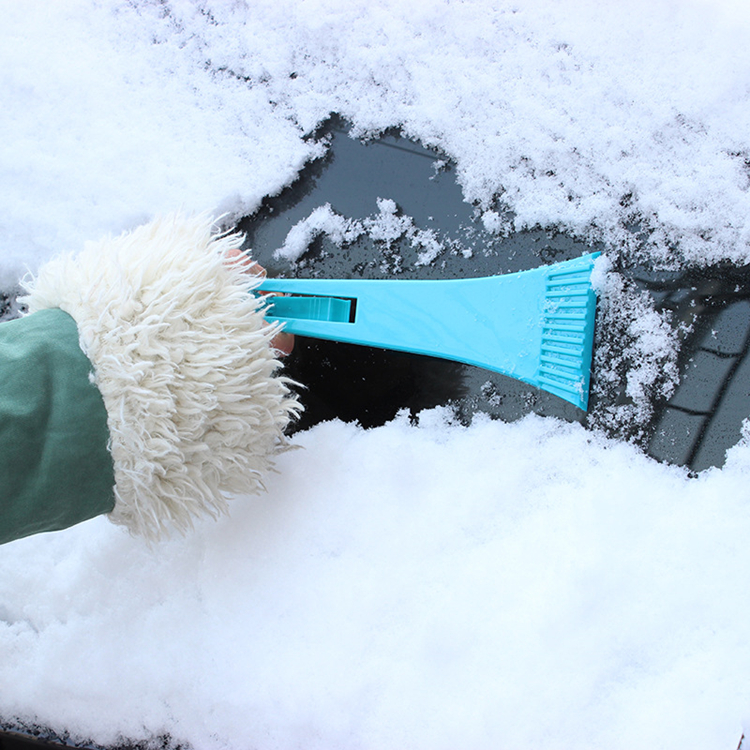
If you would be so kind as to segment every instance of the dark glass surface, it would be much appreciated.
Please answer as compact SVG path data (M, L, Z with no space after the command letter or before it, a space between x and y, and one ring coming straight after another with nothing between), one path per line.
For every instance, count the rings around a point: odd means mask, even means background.
M599 417L610 407L629 403L623 380L616 388L596 389L597 373L595 369L589 416L547 393L500 375L468 366L423 357L301 338L287 364L289 374L307 387L302 396L307 408L297 430L334 417L358 421L366 427L384 423L404 407L415 413L424 408L449 403L465 421L479 410L509 421L533 412L586 423L640 443L653 457L699 470L723 464L725 451L739 440L742 420L750 414L750 363L746 362L750 332L750 269L724 266L676 273L645 268L619 269L634 289L647 289L656 310L669 310L680 339L680 386L668 401L654 393L647 423L613 426ZM451 165L439 155L392 133L366 144L348 137L344 124L334 119L316 136L329 141L328 156L307 167L293 185L278 196L268 198L257 213L239 223L247 238L246 248L274 275L333 278L459 278L513 272L599 250L553 229L541 228L504 237L485 231L475 207L464 202ZM295 265L274 255L292 227L326 202L340 215L358 220L377 214L377 198L391 198L419 229L434 230L446 247L430 265L416 265L418 252L407 239L390 245L365 237L341 248L325 237L318 237ZM618 326L599 317L596 343L618 350Z
M747 357L750 346L750 268L724 266L683 273L659 280L649 278L642 281L658 301L660 306L673 311L675 321L689 327L680 351L680 383L674 395L667 401L659 404L654 417L652 434L648 447L649 454L659 459L688 466L697 471L723 464L726 450L739 441L742 421L750 415L750 362Z
M464 278L514 272L578 256L593 249L559 232L539 230L499 237L484 230L474 207L464 202L452 167L437 154L392 133L367 143L349 138L342 124L334 120L319 136L329 141L327 157L307 167L296 182L279 196L268 198L258 212L238 224L247 237L246 247L271 275L330 278ZM584 414L560 399L498 374L443 360L331 342L300 338L286 365L289 375L306 386L302 397L307 410L296 427L300 429L333 417L357 421L367 427L383 424L404 407L415 413L424 408L450 403L466 418L478 410L511 420L531 410L572 420L584 420ZM336 213L359 221L378 214L377 198L395 200L401 215L411 217L419 230L432 230L446 247L430 265L416 265L419 252L407 237L395 243L377 242L366 236L341 248L325 237L318 237L295 265L275 255L292 227L327 202Z

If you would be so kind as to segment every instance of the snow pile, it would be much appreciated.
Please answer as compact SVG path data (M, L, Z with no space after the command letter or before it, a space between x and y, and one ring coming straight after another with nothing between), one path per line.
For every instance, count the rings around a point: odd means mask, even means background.
M634 226L662 261L675 254L702 263L726 259L750 261L750 107L748 101L750 10L745 3L719 1L603 3L592 0L451 3L445 0L428 3L270 0L240 3L178 1L169 3L67 1L41 6L3 2L0 53L4 113L0 125L0 190L4 209L0 229L4 258L1 286L57 249L75 248L88 238L132 227L157 213L178 208L228 212L228 221L255 208L263 196L280 190L322 145L301 138L335 110L353 121L362 135L395 127L454 158L466 198L490 212L486 224L500 229L556 224L585 236L632 248Z
M750 75L750 7L731 0L688 0L679 3L636 0L625 5L588 0L452 3L446 0L427 3L323 1L301 5L291 0L265 0L251 5L212 3L208 14L185 2L171 6L179 40L195 49L200 38L202 57L210 64L248 79L308 131L334 110L352 120L361 134L371 134L398 125L408 134L454 158L466 197L488 210L503 209L506 228L558 224L581 235L634 248L633 230L639 228L652 253L664 261L680 256L699 263L728 258L741 262L750 261L750 92L746 84Z
M0 222L0 289L9 289L24 272L56 252L78 249L85 241L135 227L156 215L177 209L228 213L227 222L255 209L262 198L292 181L305 161L322 151L319 145L303 141L298 125L275 112L264 91L203 65L200 58L186 49L166 19L144 23L128 3L92 3L82 0L29 5L7 2L1 4L0 45L0 97L4 103L0 124L0 201L4 209Z
M298 439L304 449L285 454L264 498L236 499L233 518L202 524L195 535L151 550L101 519L47 538L29 538L0 548L0 702L5 716L17 714L109 743L168 734L197 748L439 748L736 747L750 703L750 650L745 633L750 567L747 461L690 481L683 470L657 465L627 445L600 440L576 426L534 417L512 424L479 420L469 429L452 425L446 411L424 413L418 428L405 417L371 432L339 423L321 425Z

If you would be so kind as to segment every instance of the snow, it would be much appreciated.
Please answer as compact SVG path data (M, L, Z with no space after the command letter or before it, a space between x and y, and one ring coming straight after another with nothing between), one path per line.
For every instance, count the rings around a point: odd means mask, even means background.
M405 238L409 240L412 247L419 249L415 265L429 265L444 248L435 231L430 229L418 229L415 225L412 217L401 215L395 200L378 198L376 202L379 214L360 220L348 219L336 213L328 203L316 208L305 218L296 223L289 231L282 246L275 251L275 257L284 259L292 263L298 261L318 236L324 235L337 246L342 247L354 242L364 234L379 244L382 250L393 249L394 243Z
M275 251L275 256L294 263L307 251L311 243L319 236L324 235L331 239L336 245L341 246L348 242L353 242L361 235L364 230L360 223L355 220L345 218L333 211L330 204L326 203L312 211L309 216L295 224L288 233L282 246Z
M186 55L178 39L155 23L155 8L146 9L143 19L126 4L67 0L57 3L1 3L3 26L0 53L2 97L5 111L0 121L0 200L4 208L0 224L3 259L0 286L6 287L28 268L32 269L55 252L74 250L87 240L137 226L157 213L182 208L187 211L207 210L235 218L255 209L267 192L276 192L293 180L304 161L321 152L319 146L302 141L300 127L277 113L263 91L198 64L195 55Z
M690 479L684 470L657 464L631 445L556 420L531 417L510 425L481 418L462 428L440 409L371 430L333 421L294 438L302 449L285 453L262 498L235 498L231 519L201 524L194 534L151 549L102 520L0 546L0 716L107 743L166 735L197 748L533 748L735 748L750 724L748 618L750 430L722 467ZM282 189L324 145L306 136L333 111L351 120L358 135L371 136L394 126L453 160L465 197L479 207L486 229L500 233L541 224L606 242L608 256L659 264L750 262L750 8L732 0L595 2L591 0L477 0L472 3L323 0L122 2L87 0L0 4L0 198L0 290L52 255L174 209L221 212L227 225ZM598 272L605 316L626 340L617 372L636 398L648 388L674 388L673 330L603 265ZM359 229L323 205L284 246L288 261L297 259L316 232L346 240L349 231L416 233L387 194ZM428 264L439 238L414 236Z
M20 540L4 548L1 686L4 709L114 743L120 733L134 740L165 731L198 747L475 747L736 747L750 696L746 675L750 652L744 629L750 569L745 541L750 530L750 510L741 489L748 475L734 466L690 482L682 470L658 465L627 445L608 442L575 426L534 416L514 425L480 419L469 429L453 425L444 409L426 413L416 428L404 416L384 428L366 431L336 422L320 425L299 438L303 450L286 453L265 497L237 501L233 518L201 525L196 535L150 550L101 519L49 538Z
M679 380L677 361L679 350L679 329L673 328L668 311L657 312L648 294L638 289L632 281L613 271L611 262L605 255L596 260L592 276L592 286L598 291L597 316L599 329L603 332L594 354L594 369L597 375L594 390L604 398L601 406L592 410L590 417L590 426L603 429L610 435L619 435L639 440L652 419L656 400L670 398L674 393ZM624 382L629 402L619 404L616 396Z

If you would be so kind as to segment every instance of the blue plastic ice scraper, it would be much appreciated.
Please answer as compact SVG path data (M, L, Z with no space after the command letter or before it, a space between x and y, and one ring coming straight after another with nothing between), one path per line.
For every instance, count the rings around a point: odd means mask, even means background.
M493 370L550 392L586 410L588 399L596 302L590 279L596 253L568 261L521 272L499 276L446 280L376 280L266 279L259 290L289 295L270 297L266 316L269 321L281 321L288 333L441 357Z

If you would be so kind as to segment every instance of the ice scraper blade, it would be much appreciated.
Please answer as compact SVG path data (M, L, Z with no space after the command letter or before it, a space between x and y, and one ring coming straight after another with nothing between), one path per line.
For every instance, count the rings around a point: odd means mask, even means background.
M590 278L597 253L522 272L481 278L436 280L265 279L259 290L289 296L269 296L266 320L282 322L287 333L441 357L496 371L548 391L585 410L588 399L596 305L596 297Z

